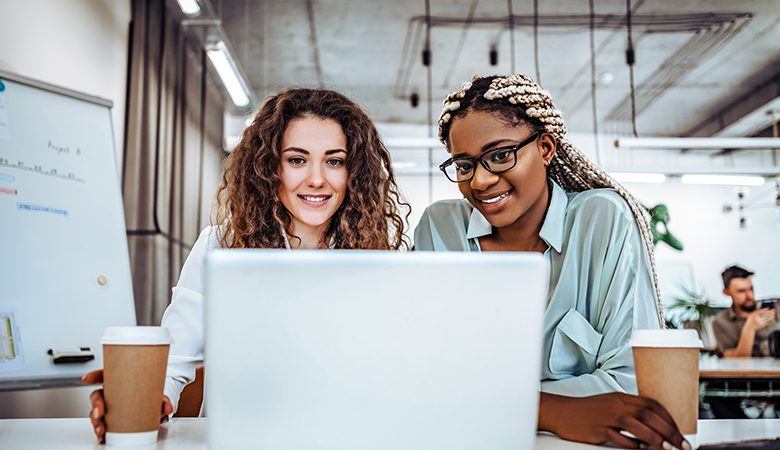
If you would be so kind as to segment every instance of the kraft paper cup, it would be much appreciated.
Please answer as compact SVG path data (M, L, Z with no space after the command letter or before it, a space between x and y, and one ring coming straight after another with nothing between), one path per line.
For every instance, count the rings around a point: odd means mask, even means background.
M656 400L668 411L685 437L695 448L696 440L698 412L699 356L702 343L696 330L635 330L630 341L633 351L639 395Z
M106 446L134 446L152 444L156 442L160 424L161 408L169 348L171 341L169 329L161 327L107 327L102 338L104 365L104 394L106 409L105 417L106 427Z

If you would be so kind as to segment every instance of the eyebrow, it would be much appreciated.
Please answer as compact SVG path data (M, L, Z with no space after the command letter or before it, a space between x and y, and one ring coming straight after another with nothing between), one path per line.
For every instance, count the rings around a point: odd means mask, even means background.
M493 147L497 146L502 143L512 143L516 141L506 138L501 138L503 139L498 139L487 143L482 146L480 150L480 154ZM452 155L452 159L456 159L465 157L469 157L467 153L458 153Z
M302 148L296 147L290 147L283 150L282 153L291 152L296 152L308 155L311 153L309 151ZM346 150L342 149L330 149L325 151L325 155L330 155L338 153L347 153Z

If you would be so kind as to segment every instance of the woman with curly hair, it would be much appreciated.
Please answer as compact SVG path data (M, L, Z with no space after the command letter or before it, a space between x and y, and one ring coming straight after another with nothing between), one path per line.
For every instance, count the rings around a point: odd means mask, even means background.
M628 342L634 329L657 329L663 325L650 230L644 212L631 195L568 141L561 111L556 108L549 94L527 75L476 77L446 98L439 124L439 138L452 156L439 166L449 180L457 184L464 199L440 201L428 207L415 231L416 250L457 251L522 251L543 253L550 266L550 281L543 325L544 335L538 427L565 439L596 444L610 443L627 448L639 448L644 443L667 450L691 448L666 410L655 401L634 395L637 390L631 347ZM522 292L522 286L513 286L510 279L479 281L505 284L509 293Z
M167 371L162 408L163 420L176 410L180 394L184 387L195 378L195 365L203 360L203 301L201 273L207 251L216 248L320 249L366 249L395 250L408 247L408 239L404 233L405 219L399 212L399 206L408 207L399 194L392 171L390 155L370 118L358 105L337 92L321 89L291 89L268 98L244 132L241 141L227 159L217 194L216 223L202 231L184 265L169 306L163 316L162 325L169 329L173 338ZM91 393L92 410L90 416L98 441L105 440L104 406L102 389ZM102 382L102 370L85 374L83 382L91 384Z

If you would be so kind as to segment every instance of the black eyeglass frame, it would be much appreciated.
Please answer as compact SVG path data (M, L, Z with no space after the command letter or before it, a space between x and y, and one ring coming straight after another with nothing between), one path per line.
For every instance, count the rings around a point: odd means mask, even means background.
M521 149L536 140L543 132L537 130L516 144L511 146L494 148L486 150L476 157L466 157L450 158L446 160L438 166L448 180L455 183L468 182L472 180L476 172L476 166L477 160L488 172L496 174L503 173L512 169L517 165L517 157L516 153ZM491 169L488 164L483 158L488 154L503 150L509 150L513 155L514 159L513 163L510 167L496 171ZM446 172L446 168L457 161L462 161L464 160L471 161L475 167L471 174L467 179L453 180Z

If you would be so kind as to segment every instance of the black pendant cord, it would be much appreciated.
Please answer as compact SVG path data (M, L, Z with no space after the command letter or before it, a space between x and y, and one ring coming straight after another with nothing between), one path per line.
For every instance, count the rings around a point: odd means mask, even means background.
M507 0L509 20L510 47L511 74L516 74L515 53L515 46L514 23L513 0Z
M632 37L632 23L631 0L626 0L627 11L626 14L627 36L626 62L629 66L630 86L631 108L631 116L632 132L634 137L638 137L636 118L636 99L634 73L634 66L636 57Z
M534 49L535 69L536 81L541 87L541 75L539 57L539 38L538 34L539 28L539 15L538 0L534 0L533 7L533 21L534 43Z
M430 0L425 0L425 8L426 32L425 47L423 51L423 63L426 67L427 83L427 113L428 137L433 139L433 104L432 81L432 72L431 35L431 23ZM433 203L433 174L432 170L433 162L433 148L428 146L428 191L429 203Z
M598 118L597 107L597 97L596 93L597 87L597 82L595 40L595 9L594 0L589 0L590 50L591 72L591 93L592 115L594 140L596 155L596 160L597 164L601 165L601 154L599 140Z

